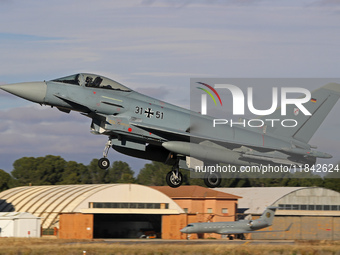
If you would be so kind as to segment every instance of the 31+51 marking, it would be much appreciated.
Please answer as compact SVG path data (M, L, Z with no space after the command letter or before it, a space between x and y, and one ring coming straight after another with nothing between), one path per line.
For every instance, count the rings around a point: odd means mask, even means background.
M138 114L142 115L144 113L147 118L153 118L151 117L155 116L155 118L159 119L163 119L164 115L164 113L160 111L156 111L155 113L152 109L153 108L149 108L143 109L143 107L136 106L136 108L135 113Z

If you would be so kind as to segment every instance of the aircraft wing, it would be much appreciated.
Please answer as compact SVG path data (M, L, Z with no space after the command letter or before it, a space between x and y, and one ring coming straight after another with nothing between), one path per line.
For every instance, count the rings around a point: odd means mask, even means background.
M169 128L159 127L161 126L150 125L143 123L134 122L130 122L130 124L137 127L147 131L158 135L162 137L167 137L169 136L178 138L178 140L190 141L190 133Z
M247 147L255 149L258 149L262 151L264 150L268 151L277 150L277 148L272 147L274 148L266 147L266 148L255 146L250 144L242 143L238 143L234 141L229 141L229 140L213 138L205 136L190 133L190 128L188 128L188 131L182 131L163 127L136 122L130 122L130 124L152 133L156 134L162 137L166 137L170 136L173 137L177 137L178 142L179 141L185 141L190 142L190 139L193 139L199 143L200 142L209 141L225 147L229 149L239 148L243 146L243 147Z
M192 142L193 143L201 144L209 141L210 145L214 145L221 146L228 149L237 151L241 153L242 159L251 161L256 160L260 162L266 162L279 164L294 165L299 164L295 162L288 159L290 155L307 156L312 156L320 158L329 158L333 156L319 151L289 148L280 148L267 146L265 147L248 144L243 142L239 143L236 141L232 141L220 138L215 138L206 136L199 134L191 133L189 127L184 131L153 125L137 122L130 121L130 124L137 127L149 132L153 133L167 140L174 141ZM256 150L251 152L249 149Z
M265 231L244 231L240 230L232 231L227 230L225 231L221 230L218 234L224 235L227 234L241 234L252 233L256 233L273 232L284 232L289 231L293 223L291 223L285 230L281 230Z

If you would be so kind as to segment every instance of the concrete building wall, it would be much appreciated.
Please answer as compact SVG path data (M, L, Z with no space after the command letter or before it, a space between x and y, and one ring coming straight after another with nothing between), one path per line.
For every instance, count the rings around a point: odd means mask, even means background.
M220 215L218 216L214 216L226 220L224 221L235 220L236 211L237 205L237 200L233 201L234 200L225 201L227 200L205 199L207 200L199 199L192 200L186 199L174 199L176 198L172 199L182 208L187 210L188 208L187 213L191 214L192 213L209 214ZM223 213L222 209L226 209L228 213ZM212 210L207 210L210 209Z
M282 230L288 227L292 222L293 224L290 230L291 231L283 232L252 233L250 237L252 239L268 239L272 240L276 239L291 240L340 240L340 217L318 216L276 216L271 227L266 228L266 230ZM253 217L254 219L259 217Z
M173 199L180 207L184 209L184 208L188 209L187 212L187 213L191 213L202 212L204 211L204 200L202 199L194 199L196 200L188 199Z
M213 189L243 197L239 200L240 215L244 212L248 219L255 219L259 217L267 206L275 206L280 207L276 212L272 226L263 230L283 230L287 228L291 222L293 224L289 232L258 233L251 234L251 239L284 239L317 240L340 240L340 193L332 190L318 187L254 187L252 188L223 188Z

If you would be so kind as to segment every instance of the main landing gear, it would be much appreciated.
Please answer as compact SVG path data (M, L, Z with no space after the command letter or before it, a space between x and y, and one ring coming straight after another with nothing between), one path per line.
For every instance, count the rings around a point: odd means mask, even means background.
M183 176L179 170L179 164L177 161L173 166L172 171L168 172L166 176L166 181L169 186L173 188L176 188L180 186L183 182ZM221 183L222 179L220 173L216 172L212 173L208 172L204 175L203 181L204 180L205 185L210 188L214 188L218 187Z
M183 176L181 172L180 173L178 163L179 162L175 163L172 169L172 171L168 172L166 176L166 181L169 186L173 188L176 188L180 186L183 182Z
M228 235L227 236L228 239L231 240L238 239L242 240L246 240L245 236L242 232L242 234Z
M221 183L221 177L220 173L216 172L213 173L207 172L204 177L204 182L206 186L210 188L214 188L218 187Z
M245 235L243 234L237 234L236 237L236 239L246 240Z
M112 144L111 140L109 139L105 146L103 154L103 158L99 159L98 164L98 166L102 169L106 169L110 166L110 162L107 158L107 155L110 148Z

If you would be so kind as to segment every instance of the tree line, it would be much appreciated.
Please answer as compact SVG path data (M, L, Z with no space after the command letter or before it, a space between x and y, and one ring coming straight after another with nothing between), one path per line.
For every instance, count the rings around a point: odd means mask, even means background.
M48 155L44 157L24 157L17 160L13 163L13 169L10 174L0 169L0 191L19 186L35 185L51 185L74 184L96 184L119 183L133 183L151 186L160 186L167 185L165 179L166 174L171 171L171 167L162 163L156 162L147 163L140 171L136 177L135 173L126 162L118 161L113 162L111 166L105 170L98 167L98 159L93 159L88 166L74 161L67 161L59 156ZM311 173L303 178L298 178L292 174L288 174L283 178L252 178L241 178L241 176L233 176L222 180L221 187L273 187L277 186L306 187L315 186L328 188L340 192L340 172L334 172L326 174L326 179ZM202 179L190 178L190 171L182 171L184 180L183 185L196 185L205 186Z

